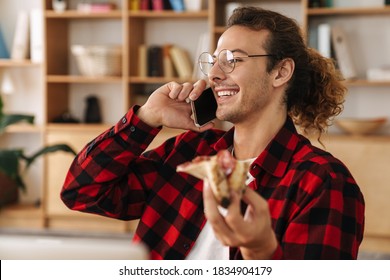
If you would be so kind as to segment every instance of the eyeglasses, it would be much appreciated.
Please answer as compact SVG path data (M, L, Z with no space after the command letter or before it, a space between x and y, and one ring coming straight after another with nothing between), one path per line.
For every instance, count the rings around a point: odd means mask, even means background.
M218 61L218 65L221 70L226 74L231 73L235 69L236 63L242 61L242 58L265 57L272 56L276 56L272 54L262 54L238 56L234 56L234 52L226 49L224 49L219 52L217 56L211 54L207 52L203 52L198 59L198 63L201 70L205 75L208 75L211 69L214 65L216 61Z

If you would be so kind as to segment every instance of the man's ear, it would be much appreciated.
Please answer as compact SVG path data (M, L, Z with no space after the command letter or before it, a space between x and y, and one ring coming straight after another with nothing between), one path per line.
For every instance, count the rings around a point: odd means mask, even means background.
M273 83L274 87L278 87L284 84L287 84L288 82L291 78L293 74L295 68L295 64L293 60L291 58L288 58L284 59L280 62L279 63L275 70L276 71Z

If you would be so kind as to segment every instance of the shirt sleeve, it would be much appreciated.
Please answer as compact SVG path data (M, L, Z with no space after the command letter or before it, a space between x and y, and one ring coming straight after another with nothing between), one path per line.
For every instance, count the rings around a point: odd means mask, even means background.
M292 192L296 191L296 196L300 198L300 206L294 205L290 221L286 222L286 228L283 236L280 241L280 249L275 253L274 258L293 259L356 259L359 246L363 238L364 222L364 202L362 194L357 184L343 165L336 163L332 163L332 170L319 167L319 171L314 169L306 171L295 190L291 189Z
M140 217L144 204L148 185L144 177L147 173L149 180L153 180L154 169L158 167L155 161L141 155L159 132L161 128L153 128L142 122L135 114L137 107L133 107L128 112L117 124L104 132L85 146L73 161L69 169L61 193L61 198L67 207L73 210L92 213L124 220L136 219Z

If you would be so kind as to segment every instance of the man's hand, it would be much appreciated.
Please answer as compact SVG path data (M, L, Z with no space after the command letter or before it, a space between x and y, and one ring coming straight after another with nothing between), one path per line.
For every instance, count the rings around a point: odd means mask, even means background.
M172 128L187 129L198 131L204 131L213 127L212 123L206 125L200 128L196 127L191 117L192 113L190 104L186 100L190 99L195 100L199 97L206 86L206 82L203 80L198 80L195 84L187 83L181 84L174 82L167 83L156 90L152 93L145 104L138 110L137 114L140 119L149 125L155 127L164 126Z
M270 259L277 248L278 243L271 225L271 219L267 202L261 196L248 187L242 197L242 198L248 205L244 215L241 214L240 199L237 193L232 192L232 201L227 210L227 214L223 215L219 212L217 203L206 179L205 181L203 195L206 218L212 227L216 236L224 245L234 247L239 247L244 259Z

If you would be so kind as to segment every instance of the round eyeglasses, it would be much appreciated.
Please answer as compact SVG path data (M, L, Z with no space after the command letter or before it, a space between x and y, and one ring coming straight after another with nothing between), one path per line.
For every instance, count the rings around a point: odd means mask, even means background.
M243 58L263 57L276 56L272 54L259 54L251 55L235 56L233 51L228 50L224 49L219 52L217 56L211 54L207 52L203 52L198 59L198 63L201 70L205 75L208 75L211 69L214 65L216 61L218 61L218 65L221 70L226 74L230 73L235 69L236 63L242 61Z

